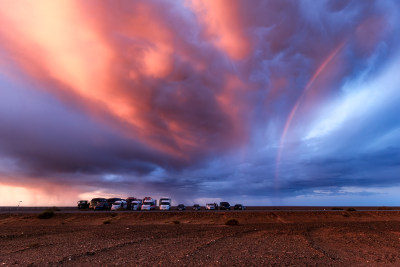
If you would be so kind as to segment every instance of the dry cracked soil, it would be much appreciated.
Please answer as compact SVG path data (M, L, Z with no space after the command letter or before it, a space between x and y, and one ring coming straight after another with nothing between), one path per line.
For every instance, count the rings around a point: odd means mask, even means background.
M9 266L15 265L22 266L88 266L111 265L136 266L330 266L400 266L400 211L357 211L353 212L341 211L304 211L298 212L278 211L274 212L258 211L241 212L227 211L223 212L113 212L59 213L48 219L39 219L36 214L0 214L0 265ZM239 222L239 226L229 226L224 223L232 217Z

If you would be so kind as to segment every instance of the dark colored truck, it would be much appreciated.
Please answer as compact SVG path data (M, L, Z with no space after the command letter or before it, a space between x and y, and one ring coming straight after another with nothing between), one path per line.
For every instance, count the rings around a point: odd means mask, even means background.
M246 210L246 207L241 204L236 204L235 203L234 210Z
M78 209L88 209L89 207L89 201L87 200L81 200L77 202Z
M219 209L222 210L230 210L230 204L227 202L220 202L220 204Z
M107 200L104 198L93 198L90 202L89 207L90 209L97 210L107 210L109 206L108 205Z

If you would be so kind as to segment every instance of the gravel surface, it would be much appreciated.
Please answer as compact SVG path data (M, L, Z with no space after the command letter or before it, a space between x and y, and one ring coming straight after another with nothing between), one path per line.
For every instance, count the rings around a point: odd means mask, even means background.
M62 265L85 266L113 265L158 266L266 266L270 265L287 266L305 265L310 266L400 266L400 212L394 212L277 212L231 212L201 213L192 212L140 213L87 213L57 214L49 219L38 219L36 214L0 214L0 265L39 266L58 266ZM232 217L239 221L239 226L226 226L225 221Z

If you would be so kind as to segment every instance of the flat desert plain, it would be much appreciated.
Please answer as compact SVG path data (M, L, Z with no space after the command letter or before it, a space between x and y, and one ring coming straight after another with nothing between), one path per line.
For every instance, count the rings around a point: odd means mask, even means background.
M0 265L37 266L58 266L62 265L85 266L113 265L134 266L267 266L271 265L284 266L400 266L400 211L240 211L132 212L55 212L54 216L48 219L38 219L38 213L0 213ZM224 224L231 218L236 219L240 225L232 226Z

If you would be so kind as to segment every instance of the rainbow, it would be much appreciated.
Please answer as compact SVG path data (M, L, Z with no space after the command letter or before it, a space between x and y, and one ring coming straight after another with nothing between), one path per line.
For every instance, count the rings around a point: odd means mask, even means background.
M278 184L279 176L279 168L282 154L283 146L287 134L293 120L300 105L306 97L308 91L312 88L314 83L320 75L332 61L345 45L345 41L343 41L335 48L321 64L317 69L304 88L302 93L291 110L285 124L279 141L279 145L276 160L276 167L275 172L274 183L275 191L277 191L279 186Z

